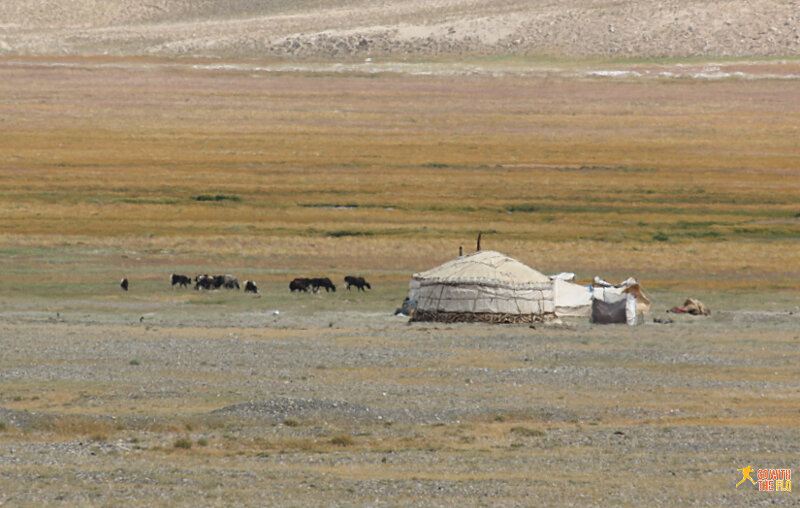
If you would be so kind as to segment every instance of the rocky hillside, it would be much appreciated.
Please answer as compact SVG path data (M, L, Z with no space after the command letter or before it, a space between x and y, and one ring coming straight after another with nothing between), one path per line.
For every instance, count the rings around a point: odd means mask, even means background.
M461 56L504 55L633 58L709 56L724 57L792 56L800 54L800 0L735 0L710 2L706 0L338 0L122 0L107 2L92 0L6 0L0 3L0 54L13 55L123 55L249 57L325 60L422 57L433 55Z

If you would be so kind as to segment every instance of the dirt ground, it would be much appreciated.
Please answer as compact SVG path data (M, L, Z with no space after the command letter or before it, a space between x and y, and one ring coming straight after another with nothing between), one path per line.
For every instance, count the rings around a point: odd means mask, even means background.
M413 324L391 314L403 285L369 295L338 293L298 295L272 284L258 298L233 292L196 294L166 289L86 300L6 299L0 317L0 500L6 506L77 505L225 506L300 505L490 505L671 506L689 504L708 506L797 505L797 492L760 492L750 484L735 487L745 466L797 469L799 448L800 310L792 298L767 299L754 311L747 300L710 294L715 306L710 317L673 316L673 324L653 324L680 295L656 291L654 311L644 326L591 326L583 319L568 320L563 327Z

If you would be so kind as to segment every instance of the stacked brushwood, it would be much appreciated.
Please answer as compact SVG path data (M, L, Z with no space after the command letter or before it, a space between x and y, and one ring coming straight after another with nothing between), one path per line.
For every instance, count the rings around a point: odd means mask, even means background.
M411 321L425 321L449 323L463 322L470 323L480 322L496 324L539 323L555 319L555 313L535 314L493 313L489 312L480 313L466 312L449 312L421 310L417 309L411 317Z

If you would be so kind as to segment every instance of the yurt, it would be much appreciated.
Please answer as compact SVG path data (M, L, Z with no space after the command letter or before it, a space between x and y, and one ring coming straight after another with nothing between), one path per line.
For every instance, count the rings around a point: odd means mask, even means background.
M412 318L415 321L466 322L513 323L539 322L554 318L555 309L552 283L548 277L521 262L496 251L480 251L464 255L424 272L414 274L410 283L409 298L417 304Z

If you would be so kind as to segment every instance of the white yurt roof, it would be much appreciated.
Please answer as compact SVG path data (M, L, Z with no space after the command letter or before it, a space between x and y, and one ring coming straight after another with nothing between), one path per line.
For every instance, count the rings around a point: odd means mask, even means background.
M517 260L496 251L479 251L474 253L461 256L429 270L414 274L412 278L421 280L452 284L481 282L513 286L549 284L551 280L545 275Z

